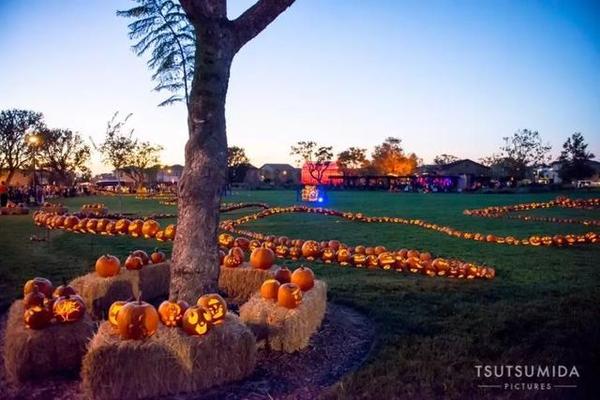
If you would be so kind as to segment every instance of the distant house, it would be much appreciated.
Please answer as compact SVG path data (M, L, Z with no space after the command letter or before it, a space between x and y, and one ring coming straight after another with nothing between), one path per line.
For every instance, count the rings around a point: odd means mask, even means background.
M182 175L183 170L184 166L177 164L172 165L164 167L158 170L155 177L155 182L160 184L161 183L174 184L178 183Z
M263 183L276 186L289 185L295 185L299 183L299 170L288 164L278 164L268 163L270 164L265 164L258 169L258 174L259 178Z
M442 165L425 165L417 169L417 173L423 175L451 176L460 177L459 186L461 188L466 188L471 186L476 183L488 182L493 175L492 169L484 165L468 159L463 159Z
M257 188L261 183L260 174L260 170L254 166L250 164L246 171L243 182L246 187L249 188Z

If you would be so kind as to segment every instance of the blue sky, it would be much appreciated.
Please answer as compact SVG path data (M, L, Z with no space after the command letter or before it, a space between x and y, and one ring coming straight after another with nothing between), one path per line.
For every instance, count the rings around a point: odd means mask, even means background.
M340 151L350 146L371 148L389 135L402 138L405 149L416 153L429 163L436 154L445 153L476 159L497 151L504 137L521 128L536 129L553 145L553 154L558 154L566 137L577 130L583 132L592 150L600 158L600 2L556 1L505 1L299 0L273 24L238 53L233 65L227 103L228 143L243 146L254 164L291 161L289 146L299 140L312 139ZM0 0L0 109L18 107L42 111L49 126L73 129L100 141L107 121L116 110L134 113L130 123L140 138L165 145L164 163L182 163L187 132L185 108L181 105L164 108L155 107L166 95L152 92L153 85L144 60L131 53L126 20L115 16L115 10L128 8L133 2L125 0ZM253 2L249 0L230 0L230 17L236 16ZM106 170L96 156L94 170Z

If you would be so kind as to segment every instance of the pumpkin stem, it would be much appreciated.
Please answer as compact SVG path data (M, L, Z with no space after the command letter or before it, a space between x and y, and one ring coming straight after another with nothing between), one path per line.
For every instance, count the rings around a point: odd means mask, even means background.
M143 303L141 301L142 292L140 289L140 293L139 291L137 299L138 304L139 304Z

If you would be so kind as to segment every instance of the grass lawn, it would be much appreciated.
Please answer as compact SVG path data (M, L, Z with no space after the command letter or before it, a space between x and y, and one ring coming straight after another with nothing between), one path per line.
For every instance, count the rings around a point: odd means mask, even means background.
M484 397L599 398L600 388L596 381L600 373L600 245L563 249L523 246L515 247L462 240L412 226L358 223L319 215L288 214L270 217L243 226L254 230L304 239L338 239L350 244L384 245L391 249L406 247L429 251L436 255L459 258L496 267L497 279L490 281L459 281L442 278L431 278L387 271L345 268L314 263L315 273L329 283L331 301L352 306L367 314L376 326L378 334L373 352L364 366L346 377L335 393L341 398L390 398L395 397L426 398L479 398ZM29 217L0 217L0 241L2 248L0 259L0 310L5 310L20 293L24 280L34 276L45 276L57 282L64 277L69 279L89 271L100 254L107 252L123 257L134 248L152 250L159 242L52 232L49 243L29 242L29 235L42 234ZM533 234L585 232L591 229L578 225L470 217L462 215L463 209L553 199L557 194L514 195L408 194L345 192L332 192L327 207L370 214L418 218L468 231L525 237ZM581 377L574 380L578 388L523 392L478 388L477 384L516 383L519 379L477 379L475 365L576 365ZM236 192L225 201L266 202L272 205L289 205L295 202L295 191ZM124 201L124 212L175 212L175 207L159 205L157 201L128 199ZM63 202L73 211L83 203L104 202L112 212L120 210L116 197L67 199ZM535 211L531 214L600 218L599 211L552 209ZM227 218L248 213L242 210L221 216ZM159 244L159 248L170 252L170 244ZM558 384L560 379L536 380Z

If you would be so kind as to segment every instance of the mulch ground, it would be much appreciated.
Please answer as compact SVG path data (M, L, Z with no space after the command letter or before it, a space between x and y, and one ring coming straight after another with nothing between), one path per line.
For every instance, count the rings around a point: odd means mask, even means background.
M328 390L343 376L359 367L368 355L374 341L374 327L367 317L350 308L329 303L323 324L320 330L311 340L309 347L299 352L287 354L259 349L256 371L251 376L243 381L214 388L201 394L182 394L169 397L169 399L178 400L266 399L314 399ZM0 399L23 400L50 399L79 399L83 398L79 388L79 382L76 377L54 378L29 382L19 388L7 388L3 363L0 369ZM0 345L3 350L3 334L6 318L2 318Z

